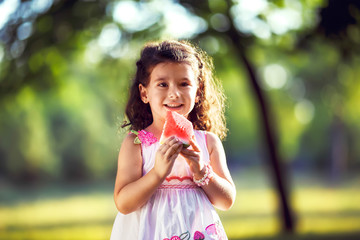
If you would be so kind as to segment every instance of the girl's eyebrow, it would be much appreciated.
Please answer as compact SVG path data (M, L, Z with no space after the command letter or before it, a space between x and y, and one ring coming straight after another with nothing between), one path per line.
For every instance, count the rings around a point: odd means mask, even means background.
M168 77L164 76L158 76L154 78L154 82L163 81L169 80L168 79ZM176 80L179 81L187 81L191 82L191 80L192 82L191 77L185 76L183 77L181 77Z
M156 81L163 81L167 79L168 78L164 77L160 76L161 77L157 77L153 80Z

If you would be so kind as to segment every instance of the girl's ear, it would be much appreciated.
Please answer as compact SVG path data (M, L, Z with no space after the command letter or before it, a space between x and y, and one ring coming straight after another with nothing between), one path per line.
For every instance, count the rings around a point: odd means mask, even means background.
M200 99L200 96L198 94L195 99L195 103L198 103Z
M142 84L139 84L139 89L141 100L146 104L148 103L147 90Z

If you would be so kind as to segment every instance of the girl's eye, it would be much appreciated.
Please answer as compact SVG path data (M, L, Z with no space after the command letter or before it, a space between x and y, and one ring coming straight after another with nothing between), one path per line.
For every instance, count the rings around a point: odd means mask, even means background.
M182 81L181 86L185 87L191 85L187 82L183 82Z
M162 82L158 84L158 86L163 87L167 87L167 84L163 82Z

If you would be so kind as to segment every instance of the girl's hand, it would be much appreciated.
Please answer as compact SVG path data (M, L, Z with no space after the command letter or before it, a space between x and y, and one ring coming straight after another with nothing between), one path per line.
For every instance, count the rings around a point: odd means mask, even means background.
M196 179L200 179L204 176L205 172L205 164L202 158L202 154L199 147L196 144L196 148L194 148L198 150L191 150L183 148L180 153L186 160L193 174Z
M177 139L177 138L173 136L167 139L166 139L164 143L160 146L157 152L155 157L155 161L154 170L161 179L165 179L170 173L173 167L175 161L179 154L182 149L182 142Z

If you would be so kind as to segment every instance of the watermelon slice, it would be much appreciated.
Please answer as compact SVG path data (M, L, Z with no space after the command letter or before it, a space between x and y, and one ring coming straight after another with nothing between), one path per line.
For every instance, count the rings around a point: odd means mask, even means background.
M195 137L192 123L187 119L183 116L174 111L168 111L166 116L166 120L164 125L162 134L160 140L160 144L162 144L165 140L166 139L172 136L176 136L177 138L183 142L183 147L187 148L191 145L194 151L199 151L199 150L195 143Z

